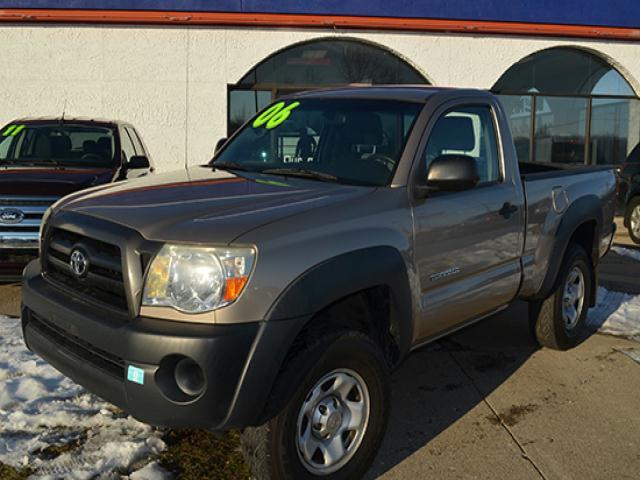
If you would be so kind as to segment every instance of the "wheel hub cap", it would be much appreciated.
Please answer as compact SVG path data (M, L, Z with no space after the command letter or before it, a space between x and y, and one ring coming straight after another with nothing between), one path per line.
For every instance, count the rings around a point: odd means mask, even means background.
M306 469L314 475L328 475L342 468L353 456L360 446L368 425L370 409L370 399L367 387L361 376L353 370L340 369L333 371L322 377L308 393L299 411L297 423L297 444L299 458Z
M313 415L313 434L318 438L326 438L336 434L343 422L343 409L341 404L337 397L329 396L320 401Z
M569 274L566 281L563 294L563 318L565 326L568 330L572 330L577 324L580 318L584 304L585 284L583 272L578 267L574 267Z

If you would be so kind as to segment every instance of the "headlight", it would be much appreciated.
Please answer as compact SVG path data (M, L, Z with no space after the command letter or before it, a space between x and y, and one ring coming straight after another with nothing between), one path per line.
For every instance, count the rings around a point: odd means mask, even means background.
M249 280L255 258L255 250L251 248L213 248L173 245L165 245L155 257L148 270L143 296L142 305L147 306L171 307L184 313L202 313L217 309L233 302L238 298Z

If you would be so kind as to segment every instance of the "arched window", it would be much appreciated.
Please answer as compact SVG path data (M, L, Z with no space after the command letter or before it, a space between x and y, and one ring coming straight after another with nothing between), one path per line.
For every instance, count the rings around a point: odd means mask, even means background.
M255 113L280 96L304 90L351 85L406 84L429 84L428 80L414 68L401 58L389 51L371 44L351 39L322 39L297 44L278 52L262 61L251 70L236 84L228 86L228 130L230 134L234 131Z
M525 57L506 71L491 90L500 96L510 122L518 155L520 161L601 164L620 164L640 141L640 101L631 86L620 72L602 58L590 52L576 48L557 47L541 51Z

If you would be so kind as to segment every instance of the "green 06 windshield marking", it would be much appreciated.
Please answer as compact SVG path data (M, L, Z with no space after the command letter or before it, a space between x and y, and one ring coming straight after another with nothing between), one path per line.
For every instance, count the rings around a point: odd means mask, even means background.
M10 125L1 135L5 137L11 135L11 136L15 136L22 131L25 127L25 125L17 125L13 124L15 125Z
M277 127L285 121L290 116L292 111L301 104L297 101L287 105L283 100L271 106L261 113L252 123L253 128L259 128L263 126L269 130Z

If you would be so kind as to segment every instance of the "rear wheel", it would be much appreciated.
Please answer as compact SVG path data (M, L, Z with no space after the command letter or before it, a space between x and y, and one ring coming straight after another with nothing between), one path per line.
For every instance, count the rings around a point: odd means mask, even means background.
M630 237L635 244L640 244L640 196L632 199L627 208L626 217L626 223L628 231Z
M546 299L539 302L531 302L529 306L529 315L532 331L538 342L545 347L561 350L565 350L576 345L586 328L586 317L592 292L595 287L592 283L593 276L592 272L593 268L592 263L582 247L571 243L568 248L560 270L554 292Z
M366 335L354 332L325 336L299 352L288 363L288 367L281 375L275 388L275 393L290 391L291 382L303 377L283 409L276 417L259 427L245 429L241 437L244 456L254 476L259 479L355 479L363 476L373 461L384 435L389 411L389 371L380 348Z

